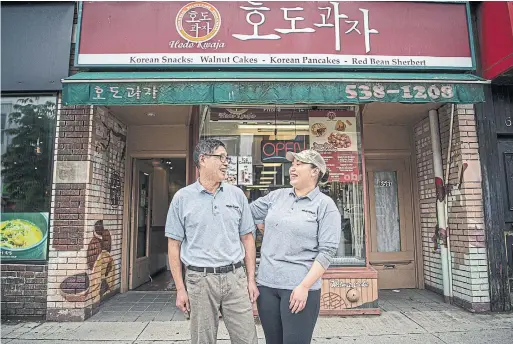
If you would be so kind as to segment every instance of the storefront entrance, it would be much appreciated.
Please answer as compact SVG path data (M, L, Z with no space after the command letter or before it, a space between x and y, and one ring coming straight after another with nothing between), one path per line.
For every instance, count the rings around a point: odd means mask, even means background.
M415 222L415 200L413 190L413 148L410 141L411 127L432 108L438 106L433 104L418 105L376 104L363 107L362 116L346 119L344 131L352 137L356 155L365 150L365 174L359 172L363 167L356 167L352 170L347 169L338 177L338 181L322 187L332 197L340 208L343 219L343 234L334 267L341 266L365 267L368 254L368 264L378 272L377 289L418 288L423 277L418 260L419 235ZM128 106L108 108L121 120L128 123L128 152L130 159L126 166L125 226L129 228L129 235L124 237L126 250L123 254L127 262L126 287L123 291L171 291L175 289L168 266L167 245L164 229L168 207L176 191L195 180L188 173L195 168L186 160L193 148L192 144L185 146L184 157L162 157L174 155L167 142L172 136L187 137L190 126L175 126L178 122L186 124L190 123L191 108L168 106ZM311 128L322 118L314 116L320 112L347 111L350 107L335 107L329 111L319 107L297 106L282 107L270 106L238 108L234 106L213 107L205 108L203 117L199 119L197 139L212 137L220 139L225 143L232 160L226 182L236 184L245 190L249 203L275 189L289 186L288 163L284 158L285 150L301 150L311 147ZM263 233L256 231L257 258L258 260ZM165 112L174 112L183 118L164 119ZM351 126L361 126L365 139L360 138L359 129L355 129L353 138ZM173 122L172 132L158 132ZM146 113L164 114L160 120ZM363 190L362 183L364 174L368 186ZM368 240L365 236L364 226L368 226ZM168 147L165 151L158 150L159 146ZM365 210L369 215L364 218Z
M415 248L414 242L415 232L413 213L412 184L411 173L411 163L409 157L388 157L384 156L379 158L367 158L366 163L366 170L368 183L369 215L370 224L369 229L369 262L378 272L378 289L392 289L413 288L417 287L416 271Z
M169 276L164 229L166 214L173 195L161 199L157 197L156 170L164 164L163 157L183 157L186 161L184 186L193 183L196 177L191 155L198 139L214 138L224 142L229 156L229 164L226 181L240 188L251 202L277 189L289 186L289 163L285 158L285 152L316 148L325 158L331 175L328 182L320 185L320 190L334 201L341 215L342 235L335 257L322 279L320 315L380 314L379 289L423 288L426 280L424 270L429 272L430 283L439 286L440 264L431 255L433 244L441 241L432 234L436 225L434 181L432 174L433 157L430 148L430 133L441 130L437 125L430 126L429 120L432 113L447 119L452 101L460 103L480 99L480 80L463 80L469 76L453 75L442 84L437 75L429 89L434 91L431 100L412 100L408 91L412 89L425 90L426 75L405 75L398 81L396 74L382 75L380 81L366 81L358 88L380 91L384 83L392 95L396 88L404 91L401 96L418 104L403 104L393 97L365 102L354 98L339 98L337 89L345 88L349 97L353 86L334 80L311 82L321 74L309 73L307 79L294 74L282 74L282 80L271 81L239 78L221 83L210 74L201 74L205 79L189 80L186 74L175 74L169 79L143 73L142 78L126 79L124 74L109 75L83 73L69 79L65 95L71 104L85 102L98 107L95 101L104 102L109 116L115 116L126 129L127 152L125 165L122 250L115 250L116 257L121 256L121 293L140 288L162 271ZM162 95L157 99L142 99L139 106L127 101L135 83L149 84ZM104 87L126 90L126 99L95 98ZM191 98L179 102L193 105L173 105L180 101L166 97L176 96L179 83L187 86L191 90L183 94ZM441 99L436 90L452 90L450 101ZM263 84L276 86L279 92L262 91ZM200 88L207 90L207 99L198 99ZM257 253L263 239L257 231ZM82 92L85 88L98 90L88 94ZM260 72L258 79L267 76ZM101 115L94 119L100 123Z

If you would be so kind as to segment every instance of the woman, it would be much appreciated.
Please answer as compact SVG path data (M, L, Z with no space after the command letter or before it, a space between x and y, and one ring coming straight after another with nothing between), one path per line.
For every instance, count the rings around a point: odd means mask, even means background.
M257 279L260 295L256 301L267 344L305 344L310 343L320 308L321 277L328 267L340 241L341 229L341 216L333 200L329 197L321 193L317 185L323 177L327 179L326 163L320 154L313 150L306 150L299 153L287 153L287 159L293 163L289 171L291 188L276 190L250 204L253 216L260 229L263 221L265 229L261 250L261 258Z

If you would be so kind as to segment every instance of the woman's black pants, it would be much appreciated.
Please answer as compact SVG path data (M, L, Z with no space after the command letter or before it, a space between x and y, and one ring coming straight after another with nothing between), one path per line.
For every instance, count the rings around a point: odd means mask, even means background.
M259 286L260 295L257 299L258 312L265 336L266 340L266 344L310 344L320 308L320 290L309 291L307 302L305 308L300 312L295 314L291 313L289 300L292 290L277 289Z

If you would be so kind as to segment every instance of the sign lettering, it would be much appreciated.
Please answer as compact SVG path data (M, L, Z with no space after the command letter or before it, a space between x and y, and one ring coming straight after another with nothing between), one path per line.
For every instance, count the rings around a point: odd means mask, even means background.
M359 282L346 282L342 280L337 280L333 279L331 280L330 281L330 287L333 288L352 288L365 287L369 287L369 282L365 281Z
M361 103L382 101L383 102L407 102L414 103L455 101L455 96L454 85L441 85L437 84L425 85L405 85L392 83L382 84L375 83L345 84L341 83L343 91L340 95L340 101L347 103ZM106 86L99 84L91 88L90 96L88 100L93 104L112 104L128 102L133 103L148 104L157 104L162 103L161 100L166 98L166 93L173 93L173 88L163 84L145 84L141 86L131 84L121 83L119 85L113 86ZM236 120L253 119L257 115L250 113L235 113L225 112L217 115L219 120Z

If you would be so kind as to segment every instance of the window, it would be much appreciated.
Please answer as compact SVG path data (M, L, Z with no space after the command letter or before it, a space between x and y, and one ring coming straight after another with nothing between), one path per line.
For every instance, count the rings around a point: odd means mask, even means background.
M250 203L276 189L290 187L289 169L292 164L284 158L287 151L301 151L305 149L317 149L325 158L331 174L328 183L320 186L321 191L330 196L335 202L341 214L342 220L342 236L334 266L365 265L365 254L363 185L361 159L361 124L357 107L349 106L331 109L304 107L290 107L262 106L260 107L210 107L202 124L201 138L215 138L225 143L230 160L227 176L227 182L238 186L244 191ZM257 230L257 258L260 254L261 234Z
M1 97L1 194L2 226L1 235L2 259L17 260L46 260L48 221L51 198L52 158L54 145L56 105L56 96L16 96L16 97Z

